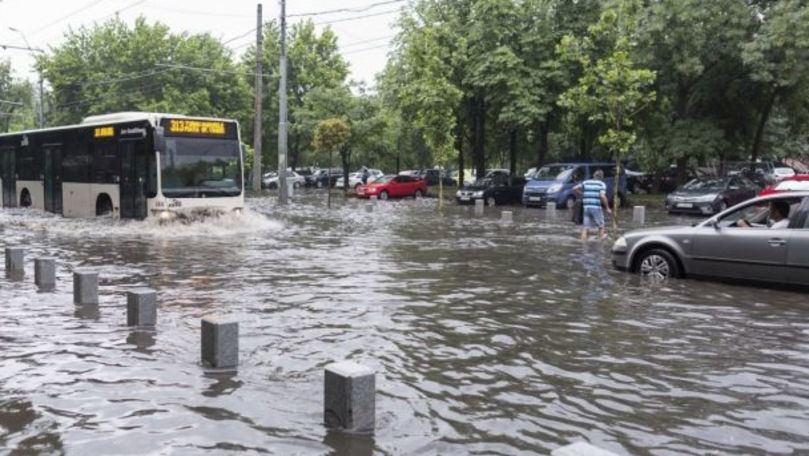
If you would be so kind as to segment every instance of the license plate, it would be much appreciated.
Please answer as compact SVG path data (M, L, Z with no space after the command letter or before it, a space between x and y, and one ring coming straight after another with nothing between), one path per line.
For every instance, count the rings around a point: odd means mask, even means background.
M470 197L466 196L461 196L460 199L462 201L469 201L470 199Z
M542 201L542 198L540 197L529 197L528 200L531 201Z
M679 208L693 208L693 203L678 203L677 206Z

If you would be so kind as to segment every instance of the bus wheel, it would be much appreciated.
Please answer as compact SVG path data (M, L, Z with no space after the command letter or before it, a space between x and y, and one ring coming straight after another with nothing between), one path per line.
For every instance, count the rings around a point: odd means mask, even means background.
M22 190L20 197L20 207L28 207L32 206L32 201L29 190L26 188Z
M106 216L111 215L113 211L113 207L111 199L106 193L98 195L96 203L96 216Z

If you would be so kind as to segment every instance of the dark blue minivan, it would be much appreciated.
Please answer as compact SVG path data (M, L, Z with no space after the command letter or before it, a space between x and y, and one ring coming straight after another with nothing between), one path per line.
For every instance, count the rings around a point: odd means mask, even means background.
M615 163L572 163L554 163L543 166L532 175L524 188L523 195L523 205L528 206L538 206L543 207L549 202L555 202L558 208L571 208L575 205L576 196L572 189L582 181L591 177L594 172L599 169L604 172L604 181L607 186L607 197L612 200L615 181ZM626 176L622 169L619 184L619 198L623 201L626 191Z

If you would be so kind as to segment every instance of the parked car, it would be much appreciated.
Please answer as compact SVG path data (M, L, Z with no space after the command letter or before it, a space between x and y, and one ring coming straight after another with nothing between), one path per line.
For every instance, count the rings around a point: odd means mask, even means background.
M458 184L447 172L443 172L435 169L425 169L419 171L417 175L422 178L426 180L428 186L437 186L439 183L439 175L443 186L454 186Z
M390 198L406 197L411 196L418 198L427 194L428 188L425 180L417 177L402 175L386 175L376 179L374 182L359 186L355 190L356 196L364 198L377 198L381 200L386 200Z
M670 214L676 212L709 215L723 211L727 208L756 196L759 190L755 184L742 176L737 175L725 177L705 177L693 179L667 196L664 205Z
M590 178L596 170L602 170L604 174L604 182L607 187L607 193L608 199L612 200L615 184L615 163L554 163L542 167L535 173L525 186L521 202L526 206L544 206L551 201L561 208L573 208L576 198L573 188L584 180ZM626 189L626 175L623 171L619 180L618 195L622 203L625 199Z
M794 169L790 167L775 167L772 172L771 177L775 182L780 181L785 179L790 178L796 175L796 173Z
M636 194L650 191L653 183L650 175L644 172L635 171L628 168L625 169L627 185L626 183L627 191Z
M277 172L269 172L263 175L261 184L262 188L274 189L278 189L279 178ZM294 188L299 188L305 184L305 178L294 171L288 169L286 177L288 183L292 183Z
M330 169L319 169L311 176L311 185L318 188L323 188L327 186L334 187L338 179L342 178L344 172L339 168L332 168Z
M489 206L508 204L519 204L522 199L523 188L525 185L525 179L520 177L512 177L510 180L508 175L504 175L500 172L495 171L476 181L471 185L465 186L456 192L456 201L460 204L474 204L476 200L482 200Z
M362 171L358 171L353 173L349 174L348 188L354 189L358 186L363 184L362 179L363 173ZM376 169L369 169L367 183L373 182L376 179L384 175L383 171ZM337 188L344 188L344 180L341 178L336 181L335 186Z
M773 185L767 187L759 193L759 196L767 196L765 195L794 191L809 191L809 175L797 175L785 179Z
M312 167L301 167L303 168L298 168L293 171L297 172L297 173L304 178L303 186L311 186L311 177L316 170L316 168Z
M805 286L809 286L809 254L809 192L804 191L758 197L742 203L724 211L692 227L677 227L636 230L625 234L616 241L612 248L613 265L617 268L660 279L672 277L700 276L760 282L782 283ZM775 201L789 204L788 228L767 228L771 212L770 207Z

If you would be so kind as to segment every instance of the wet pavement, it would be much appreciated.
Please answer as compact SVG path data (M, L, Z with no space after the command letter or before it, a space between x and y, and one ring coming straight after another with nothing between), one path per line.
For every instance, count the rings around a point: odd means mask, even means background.
M654 284L610 268L608 243L579 241L563 210L555 220L545 220L545 210L514 208L514 224L500 223L500 207L476 219L472 209L450 204L439 214L434 199L371 203L350 199L327 211L323 194L305 192L286 208L277 208L272 197L248 199L248 214L188 225L65 219L40 213L0 210L3 245L27 245L27 274L24 281L0 280L0 453L137 454L541 454L580 439L620 454L796 454L809 452L809 301L806 294L691 280ZM373 437L326 432L322 424L323 366L341 360L352 360L377 369L377 427ZM199 319L213 312L240 321L240 367L236 373L206 371L199 364ZM125 290L146 285L159 290L158 324L153 332L126 327ZM84 309L73 304L70 269L79 266L101 267L100 306ZM39 294L33 284L33 257L57 256L57 292ZM692 218L672 219L652 209L646 216L654 224L695 222Z

